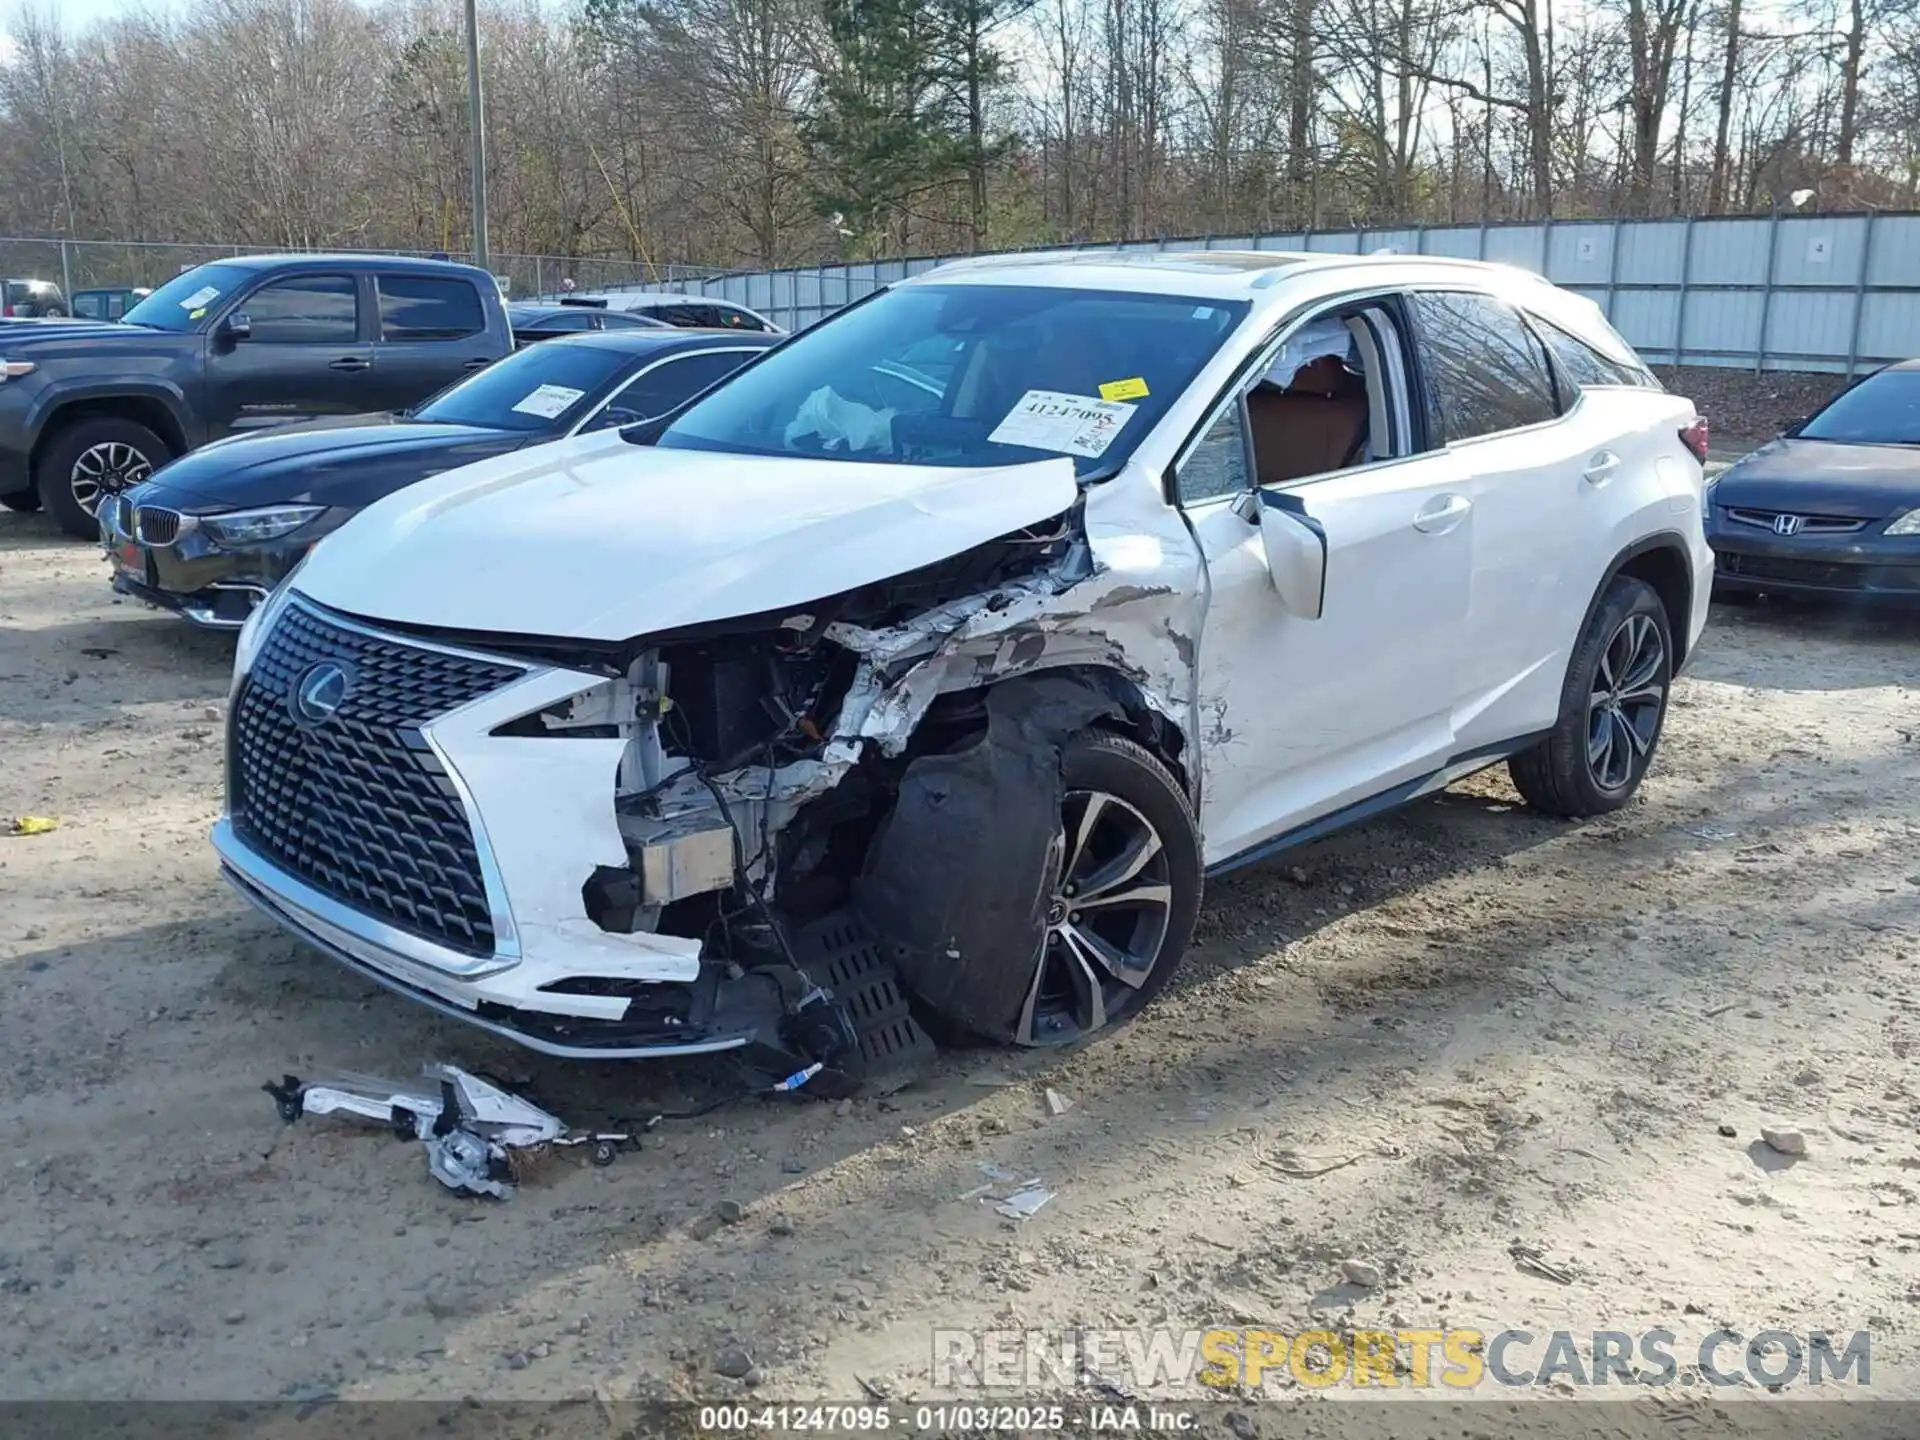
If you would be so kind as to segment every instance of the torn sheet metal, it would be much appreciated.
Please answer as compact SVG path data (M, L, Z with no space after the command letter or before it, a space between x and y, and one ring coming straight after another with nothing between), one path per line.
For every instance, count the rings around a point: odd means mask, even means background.
M591 1157L597 1165L610 1164L620 1146L636 1142L631 1133L570 1134L564 1123L547 1111L479 1077L451 1065L427 1065L422 1074L430 1084L392 1082L375 1077L346 1074L308 1083L289 1075L262 1088L275 1099L282 1120L291 1124L306 1114L343 1116L382 1125L403 1138L420 1140L426 1148L431 1175L452 1191L505 1199L511 1195L519 1173L515 1151L523 1157L549 1147L592 1146Z

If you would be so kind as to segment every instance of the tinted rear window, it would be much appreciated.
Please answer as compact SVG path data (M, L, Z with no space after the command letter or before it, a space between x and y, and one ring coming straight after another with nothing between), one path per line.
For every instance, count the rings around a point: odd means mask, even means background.
M486 325L485 314L475 286L467 281L445 277L380 274L378 281L383 339L396 342L451 341L482 332Z
M1642 388L1658 388L1657 382L1643 366L1629 365L1606 354L1552 323L1533 315L1532 320L1537 330L1544 336L1564 374L1580 387L1619 386Z
M1553 420L1559 412L1554 389L1541 344L1514 310L1488 296L1469 293L1415 293L1411 298L1418 322L1417 346L1428 384L1429 397L1445 439L1457 442Z
M1875 373L1836 397L1804 425L1798 433L1805 438L1850 443L1871 443L1920 445L1920 371L1888 370Z
M438 423L456 423L527 432L570 426L607 392L614 380L638 363L638 357L607 347L558 339L519 350L445 390L415 411L415 418Z

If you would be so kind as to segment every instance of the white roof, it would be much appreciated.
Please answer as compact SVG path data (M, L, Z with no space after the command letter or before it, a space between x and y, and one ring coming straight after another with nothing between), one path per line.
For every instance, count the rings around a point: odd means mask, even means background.
M1035 252L963 258L934 268L904 283L990 283L1047 286L1078 286L1227 298L1247 297L1297 277L1347 270L1378 269L1404 275L1428 273L1471 275L1484 287L1507 289L1518 283L1547 284L1542 277L1514 266L1437 256L1412 256L1389 253L1368 255L1314 252L1196 250L1144 251L1092 250L1068 252Z

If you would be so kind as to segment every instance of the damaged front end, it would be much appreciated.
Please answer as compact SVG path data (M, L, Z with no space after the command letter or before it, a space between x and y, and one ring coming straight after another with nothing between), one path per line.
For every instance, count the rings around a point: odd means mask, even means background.
M264 614L231 717L229 813L215 833L230 882L275 919L382 984L550 1054L608 1057L732 1050L773 1079L819 1064L858 1075L926 1050L908 998L960 1029L1011 1038L1060 855L1059 745L1095 722L1134 735L1184 780L1201 584L1183 532L1148 546L1092 542L1078 501L1069 511L921 568L788 610L703 624L615 645L369 624L284 594Z

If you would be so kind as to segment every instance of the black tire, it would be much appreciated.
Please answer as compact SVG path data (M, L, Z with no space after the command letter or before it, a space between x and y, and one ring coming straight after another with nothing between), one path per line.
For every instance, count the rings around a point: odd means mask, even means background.
M32 513L41 509L41 500L36 489L27 489L0 495L0 507L19 513Z
M166 443L150 429L131 420L106 416L83 418L60 430L44 444L35 469L36 487L48 514L69 534L82 539L97 539L99 531L92 510L96 495L89 504L76 494L75 468L82 457L102 447L120 447L137 455L145 471L106 488L125 488L166 463L173 455Z
M1531 807L1564 818L1587 818L1616 811L1632 799L1656 752L1670 695L1674 652L1670 620L1658 594L1641 580L1624 576L1614 578L1574 649L1562 695L1559 719L1547 738L1507 762L1515 786ZM1659 691L1650 707L1595 704L1600 694L1620 695L1629 676L1610 673L1621 661L1623 641L1647 634L1647 624L1658 641L1659 655L1644 683ZM1595 762L1593 737L1598 732L1608 746L1606 761ZM1615 745L1622 747L1627 763L1615 774ZM1632 735L1601 714L1611 708Z
M1198 824L1184 790L1162 764L1140 744L1103 730L1086 730L1062 748L1061 775L1068 796L1097 791L1126 803L1150 824L1160 840L1165 857L1165 880L1170 894L1165 929L1144 980L1138 986L1119 986L1120 1000L1107 1006L1105 1021L1093 1031L1069 1029L1044 1037L1021 1037L1026 1044L1065 1044L1123 1024L1144 1009L1173 977L1189 944L1203 893L1203 870Z

